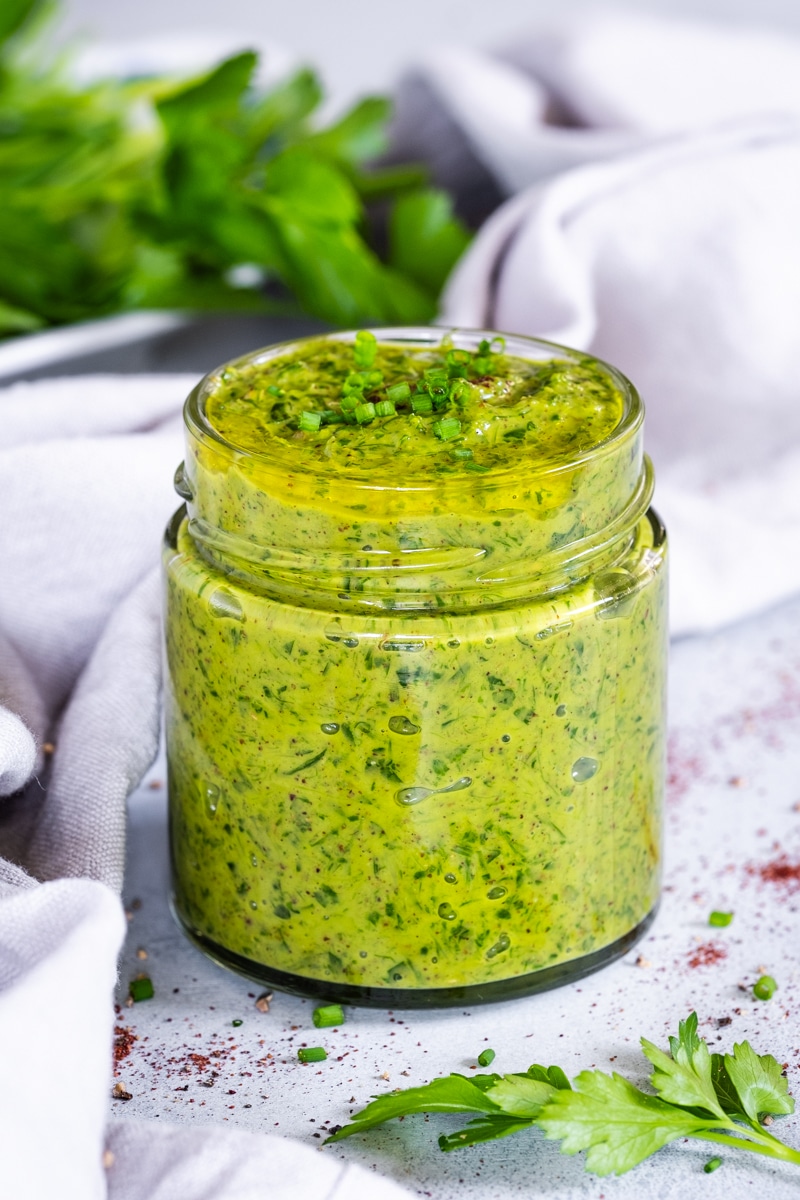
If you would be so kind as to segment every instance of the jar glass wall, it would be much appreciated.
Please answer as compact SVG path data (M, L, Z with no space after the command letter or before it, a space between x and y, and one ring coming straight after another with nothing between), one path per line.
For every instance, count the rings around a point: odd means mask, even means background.
M431 465L397 453L393 469L365 454L294 461L294 447L248 445L221 430L213 406L230 380L256 381L261 364L302 352L302 342L257 353L208 377L186 402L187 455L177 480L187 505L172 520L165 543L167 673L166 698L174 906L187 932L212 956L255 978L305 994L400 1007L470 1002L523 994L584 974L626 950L649 922L658 898L664 765L666 625L666 546L664 530L649 507L653 476L642 453L642 405L626 380L595 360L532 339L508 338L507 355L600 372L619 398L621 412L610 433L591 446L536 461L500 449L482 470L442 470L432 452ZM375 331L380 343L416 353L438 348L444 330ZM476 355L485 334L455 333L451 343ZM340 351L354 335L328 338Z

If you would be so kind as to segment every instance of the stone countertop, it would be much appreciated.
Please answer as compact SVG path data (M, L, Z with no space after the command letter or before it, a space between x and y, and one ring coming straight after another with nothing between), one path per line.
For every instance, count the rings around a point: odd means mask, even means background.
M790 1089L800 1097L800 643L800 599L710 637L683 639L671 646L670 753L664 892L660 912L649 934L625 958L582 981L531 998L461 1010L393 1011L348 1008L342 1028L317 1030L312 1025L313 1002L276 992L267 1014L254 1007L262 988L213 965L182 936L169 913L164 764L159 761L130 801L129 863L125 897L130 929L120 965L117 1078L133 1096L114 1105L114 1115L178 1122L218 1123L290 1137L321 1148L327 1125L342 1124L374 1094L425 1082L438 1074L475 1071L477 1053L489 1045L497 1052L493 1071L521 1071L533 1062L558 1063L571 1076L588 1067L619 1071L641 1084L649 1072L637 1042L641 1034L662 1045L692 1007L712 1048L726 1049L745 1038L786 1065ZM458 1128L458 1117L412 1117L322 1150L391 1176L415 1195L447 1200L503 1200L516 1196L593 1199L769 1196L773 1200L800 1195L800 1170L746 1154L722 1151L722 1168L707 1177L701 1167L717 1149L699 1142L673 1144L621 1179L599 1179L585 1173L582 1154L568 1159L535 1131L451 1154L438 1151L437 1134ZM155 999L125 1007L128 982L143 970L153 978ZM752 984L762 971L774 975L780 988L769 1003L753 999ZM328 1061L301 1066L295 1054L302 1044L326 1046ZM777 1122L779 1137L800 1148L800 1115ZM707 916L714 909L735 912L729 928L710 929Z

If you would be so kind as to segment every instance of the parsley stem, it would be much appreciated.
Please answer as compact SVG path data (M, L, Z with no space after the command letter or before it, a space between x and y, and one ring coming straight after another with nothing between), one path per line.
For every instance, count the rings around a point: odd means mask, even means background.
M731 1121L728 1127L712 1126L706 1132L696 1131L689 1135L695 1138L748 1151L800 1165L800 1151L794 1149L765 1132L759 1133L754 1129L746 1129ZM727 1128L745 1136L732 1136L727 1132Z

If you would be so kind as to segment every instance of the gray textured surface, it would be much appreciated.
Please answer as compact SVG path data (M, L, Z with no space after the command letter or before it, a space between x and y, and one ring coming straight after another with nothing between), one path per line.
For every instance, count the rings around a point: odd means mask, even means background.
M316 1031L311 1024L312 1003L276 992L269 1014L258 1013L253 1000L261 989L208 963L179 933L168 912L163 766L159 764L131 802L130 862L125 901L133 911L121 968L120 1000L138 970L151 972L156 999L120 1011L119 1024L136 1037L118 1072L134 1099L116 1105L117 1115L233 1126L280 1133L319 1147L324 1124L343 1122L374 1093L424 1082L436 1074L475 1069L475 1055L489 1043L497 1051L496 1071L524 1070L532 1061L560 1063L571 1075L593 1065L644 1080L647 1066L636 1044L642 1033L661 1044L693 1006L699 1013L701 1033L718 1049L746 1038L787 1065L790 1088L800 1094L800 914L800 891L762 881L758 869L786 854L791 864L800 863L800 600L710 638L681 641L672 647L670 783L666 825L666 885L660 915L645 941L622 961L574 985L529 999L479 1008L422 1013L350 1009L342 1029ZM418 1116L322 1151L362 1163L405 1184L413 1194L444 1200L500 1200L533 1195L561 1200L638 1198L743 1197L766 1193L773 1200L788 1200L800 1193L800 1171L749 1156L725 1154L722 1169L707 1178L701 1168L713 1150L699 1143L675 1145L619 1181L584 1175L582 1158L566 1159L534 1133L444 1156L435 1145L438 1132L456 1127L450 1118ZM756 1002L747 989L765 967L781 985L772 1002ZM295 1050L303 1044L327 1046L330 1058L322 1064L298 1065ZM779 1123L780 1135L800 1147L800 1116ZM708 929L711 909L735 910L728 929ZM691 965L709 957L709 943L722 952L710 965Z
M231 33L263 42L277 42L319 68L335 100L347 100L366 91L386 91L424 45L462 44L483 46L511 41L518 32L549 15L597 7L587 0L494 0L490 5L461 0L335 0L294 0L280 5L259 0L227 0L223 7L214 0L140 0L135 4L124 4L117 0L64 0L65 31L88 32L108 39L142 37L173 31ZM800 31L800 8L794 0L626 0L617 0L616 7L725 21L747 22Z

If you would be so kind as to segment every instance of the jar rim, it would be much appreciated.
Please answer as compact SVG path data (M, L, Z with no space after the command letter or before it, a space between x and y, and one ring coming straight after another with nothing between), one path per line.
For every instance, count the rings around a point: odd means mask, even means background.
M452 338L454 346L502 337L505 341L505 352L530 361L560 358L577 363L591 363L607 373L623 399L623 411L619 421L606 437L575 454L556 455L530 464L530 473L538 479L552 478L613 453L641 428L644 418L644 406L635 387L621 371L594 355L544 339L526 335L461 327L428 325L410 326L371 327L367 329L382 344L423 348L439 346L445 337ZM335 330L327 333L275 343L230 360L207 373L189 393L183 411L185 426L196 439L210 444L233 459L247 459L287 473L295 469L285 456L238 446L220 433L207 418L205 403L212 394L221 369L265 362L290 354L305 344L325 340L351 343L359 330ZM364 472L337 471L339 483L348 483L360 490L434 491L442 488L442 478L416 474L406 468L402 485L395 487ZM460 486L473 490L478 486L492 486L519 474L519 463L510 463L506 466L491 468L481 475L479 485L475 476L450 477L447 487ZM302 471L325 479L326 473L303 463Z

